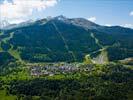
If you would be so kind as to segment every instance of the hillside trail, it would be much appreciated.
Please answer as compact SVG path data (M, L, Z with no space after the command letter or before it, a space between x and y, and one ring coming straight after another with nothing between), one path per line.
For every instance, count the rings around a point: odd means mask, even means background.
M54 22L52 23L58 34L62 40L68 53L72 55L74 61L76 62L76 57L73 51L70 50L66 40L62 34L59 30L55 23Z
M20 56L20 52L19 54L18 50L14 50L13 48L14 48L12 44L10 44L10 46L9 50L5 51L7 52L11 55L16 59L20 61L22 61L21 57ZM2 41L4 43L9 43L8 40L9 42L11 38L12 39L14 35L14 32L9 33L9 36L7 37L2 38L0 41L0 52L4 52L4 51L1 45ZM4 34L4 30L1 35L0 36L3 36Z
M104 45L100 44L100 41L95 37L94 33L91 33L90 35L95 41L95 42L101 49L94 51L89 54L88 53L85 57L86 60L91 59L91 62L99 64L103 64L108 62L108 54L106 50L108 47L109 46L102 46ZM91 58L91 55L96 53L99 52L101 53L96 56L98 57Z

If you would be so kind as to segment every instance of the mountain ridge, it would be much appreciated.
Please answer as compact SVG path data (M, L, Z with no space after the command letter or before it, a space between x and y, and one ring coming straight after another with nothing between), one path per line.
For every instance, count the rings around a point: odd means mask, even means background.
M109 28L116 27L114 28L119 28L132 29L132 28L123 27L118 25L108 26L104 25L100 25L90 21L87 19L79 17L80 18L68 18L62 15L58 15L60 16L52 17L48 17L40 19L34 20L30 20L16 24L14 23L15 24L11 24L7 21L3 21L9 24L5 25L3 26L5 27L0 27L2 29L8 30L9 29L10 30L11 29L19 26L20 28L23 27L23 24L26 26L30 25L31 23L31 25L37 22L40 22L41 24L41 21L46 20L44 21L57 20L61 20L62 18L62 21L65 21L75 25L83 27L89 29L95 29L97 27L102 28L100 27L105 28L103 27ZM13 26L15 27L10 27Z
M8 30L8 28L4 30L4 34L0 36L1 40L0 41L0 47L5 51L11 53L17 53L15 57L21 58L23 60L33 62L52 62L65 61L69 62L82 61L84 60L86 55L91 54L88 58L88 60L91 56L91 60L95 60L98 57L102 58L103 60L106 59L102 57L108 57L109 61L112 61L124 59L129 57L133 57L132 53L133 51L132 39L133 35L133 30L128 28L125 28L117 26L111 27L101 26L99 25L82 18L67 18L63 16L58 16L56 17L47 19L43 19L31 22L23 23L19 24L17 27L9 28ZM3 41L6 37L10 38L5 41ZM98 60L99 63L99 61L107 63L104 61ZM107 50L104 52L100 50L102 50ZM118 51L116 52L114 54L114 51ZM12 37L11 35L10 33L12 33ZM101 55L106 54L103 56ZM17 56L20 55L20 57ZM92 61L95 62L97 61Z

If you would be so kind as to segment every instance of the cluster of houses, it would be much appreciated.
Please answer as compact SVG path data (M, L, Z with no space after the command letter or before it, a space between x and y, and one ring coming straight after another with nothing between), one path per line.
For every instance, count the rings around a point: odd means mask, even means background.
M30 70L31 76L51 76L63 73L70 73L80 71L90 71L92 67L93 66L83 67L78 66L80 65L74 64L64 64L60 65L35 65L30 67Z

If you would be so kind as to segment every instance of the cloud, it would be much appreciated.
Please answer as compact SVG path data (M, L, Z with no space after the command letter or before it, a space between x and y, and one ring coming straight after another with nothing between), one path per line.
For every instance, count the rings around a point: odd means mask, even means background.
M133 16L133 11L131 11L129 15L132 16Z
M108 26L109 27L113 25L109 24L105 24L105 26Z
M120 25L127 28L132 28L133 30L133 24L126 24L124 25Z
M29 15L30 17L33 13L33 11L41 12L42 11L49 7L52 7L57 4L59 0L12 0L12 2L8 2L8 0L3 0L5 1L1 4L0 5L0 17L1 17L0 21L4 20L8 20L10 23L10 21L15 22L15 21L17 22L21 21L19 22L29 19Z
M96 21L96 17L95 18L94 16L87 19L90 21L95 22Z

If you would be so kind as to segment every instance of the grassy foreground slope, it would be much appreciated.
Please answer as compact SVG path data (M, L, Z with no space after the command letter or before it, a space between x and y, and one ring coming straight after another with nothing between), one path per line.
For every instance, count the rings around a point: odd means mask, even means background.
M6 94L6 91L4 90L0 90L0 99L3 100L16 100L17 98L18 97L14 96Z

